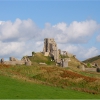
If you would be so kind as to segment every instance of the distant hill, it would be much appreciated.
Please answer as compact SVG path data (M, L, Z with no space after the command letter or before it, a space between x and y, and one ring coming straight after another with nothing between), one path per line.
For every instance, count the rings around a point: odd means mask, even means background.
M93 63L91 64L97 63L100 67L100 55L93 57L83 61L85 63Z

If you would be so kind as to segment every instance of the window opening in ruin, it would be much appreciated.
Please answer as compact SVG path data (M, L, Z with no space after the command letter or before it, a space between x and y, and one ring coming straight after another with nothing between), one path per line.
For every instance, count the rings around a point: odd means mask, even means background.
M48 40L46 38L46 52L49 50L47 49L48 47Z

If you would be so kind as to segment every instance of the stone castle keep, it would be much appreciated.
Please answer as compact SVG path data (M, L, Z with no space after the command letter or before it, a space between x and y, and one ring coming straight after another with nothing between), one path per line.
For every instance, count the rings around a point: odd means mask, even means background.
M44 56L49 56L57 63L58 63L63 67L68 67L68 62L71 60L68 58L63 58L63 59L59 56L61 56L61 50L57 48L57 45L53 38L45 38L44 41L44 46L43 50ZM63 53L64 56L68 55L66 56L72 56L74 55L70 54L65 51Z
M44 46L43 50L44 56L51 56L52 58L52 60L53 58L55 62L59 62L59 58L60 50L58 50L57 45L53 38L45 38L44 41Z

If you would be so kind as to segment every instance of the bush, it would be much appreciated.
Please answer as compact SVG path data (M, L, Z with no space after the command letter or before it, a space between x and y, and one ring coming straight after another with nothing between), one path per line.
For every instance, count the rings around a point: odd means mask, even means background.
M32 55L36 54L34 53L36 52L32 52Z
M97 72L100 72L100 68L97 68Z
M91 67L91 64L89 63L86 64L88 65L86 66Z

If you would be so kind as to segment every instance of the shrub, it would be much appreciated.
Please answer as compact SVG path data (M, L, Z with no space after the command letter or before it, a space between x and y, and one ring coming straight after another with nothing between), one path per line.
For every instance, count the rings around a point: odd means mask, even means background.
M88 65L86 66L91 67L91 64L89 63L86 64Z
M100 68L97 68L97 72L100 72Z

